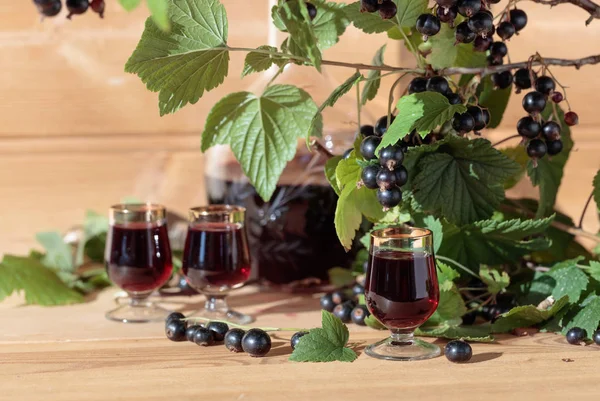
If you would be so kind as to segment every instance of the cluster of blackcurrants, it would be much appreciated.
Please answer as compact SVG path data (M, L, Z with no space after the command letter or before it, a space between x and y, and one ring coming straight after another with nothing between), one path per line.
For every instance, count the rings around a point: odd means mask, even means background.
M586 330L578 327L573 327L568 331L566 335L566 339L569 344L575 345L579 345L586 344L587 333ZM592 336L592 340L596 345L600 345L600 330L596 330Z
M98 13L101 18L103 18L105 9L105 0L91 0L91 3L86 0L66 0L65 4L69 12L66 18L71 19L72 15L83 14L90 8L95 12ZM62 0L33 0L40 14L44 17L53 17L59 14L62 8Z
M476 321L478 316L484 320L494 322L499 316L511 310L514 305L498 304L493 305L485 305L478 310L474 310L466 314L462 318L462 325L473 325Z
M493 15L487 8L487 3L480 0L436 0L437 6L435 9L435 15L427 13L420 15L416 22L416 30L423 35L423 40L426 41L428 37L436 35L441 30L441 22L446 23L455 28L455 35L456 43L470 43L474 41L479 37L485 39L491 36L495 30L493 22ZM459 14L467 19L454 27L454 22ZM489 3L497 3L501 0L493 0Z
M487 109L479 105L470 105L465 113L455 115L452 124L453 129L460 134L465 134L471 131L477 132L485 128L490 123L490 114ZM464 103L462 98L458 93L453 93L445 77L439 76L433 76L428 79L423 77L414 78L409 84L408 89L409 94L428 91L442 93L452 105Z
M551 156L559 154L563 148L563 143L561 139L561 125L555 121L543 121L540 114L545 108L549 97L553 102L558 103L564 99L562 93L555 91L555 82L551 77L544 75L539 77L531 70L523 68L516 71L514 78L515 87L519 91L532 88L532 82L535 89L526 94L522 101L522 106L529 115L520 119L517 124L517 132L527 144L527 154L534 159L539 159L547 154ZM570 126L578 124L578 115L570 110L564 117L565 123Z
M378 11L381 18L384 19L390 19L396 16L397 12L397 7L393 0L360 0L360 12L366 12L373 13Z
M378 162L363 168L361 176L362 181L362 185L370 189L378 189L377 194L377 198L380 204L385 208L392 208L398 205L402 200L402 194L400 187L406 183L408 179L408 173L406 169L402 164L404 157L404 152L401 145L392 145L380 150L379 156L376 155L376 150L380 143L383 136L388 128L388 115L382 117L376 122L375 126L365 125L360 128L360 134L364 138L361 143L360 148L360 152L366 161ZM390 116L390 124L394 120L394 116Z
M247 331L237 328L229 328L225 322L213 321L209 322L205 325L191 324L187 325L184 315L178 312L174 312L169 315L165 322L165 333L168 339L178 342L187 340L201 346L209 346L219 342L224 342L225 347L232 352L245 352L254 357L261 357L267 354L271 348L271 339L268 333L261 329L257 328L253 328Z
M364 287L357 283L348 291L343 290L339 290L323 295L320 300L321 309L331 312L344 323L348 323L353 322L358 325L364 326L366 325L365 320L370 314L366 306L356 302L359 295L364 294Z

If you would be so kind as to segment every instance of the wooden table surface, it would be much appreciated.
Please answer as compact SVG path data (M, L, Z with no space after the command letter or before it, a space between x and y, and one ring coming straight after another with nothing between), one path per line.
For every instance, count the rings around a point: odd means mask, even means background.
M173 343L164 338L163 323L141 324L121 324L105 320L104 312L113 306L114 288L109 288L87 304L48 308L21 305L21 298L13 297L0 304L0 400L88 401L95 400L199 400L299 400L303 401L324 400L496 400L579 400L596 399L600 390L600 346L569 346L562 337L550 334L538 334L528 337L503 336L496 344L473 344L474 357L469 364L452 364L443 357L417 362L391 362L370 358L361 351L365 345L384 337L385 333L350 324L350 342L355 343L359 357L354 363L295 363L287 360L290 353L289 339L292 333L276 333L273 338L273 348L266 358L252 358L245 354L232 354L221 345L204 348L187 342ZM296 327L314 327L320 325L318 300L310 297L270 292L258 293L255 288L247 288L231 296L230 304L240 310L258 315L255 326ZM203 303L203 297L197 296L178 300L168 306L189 312ZM435 341L442 346L445 341Z

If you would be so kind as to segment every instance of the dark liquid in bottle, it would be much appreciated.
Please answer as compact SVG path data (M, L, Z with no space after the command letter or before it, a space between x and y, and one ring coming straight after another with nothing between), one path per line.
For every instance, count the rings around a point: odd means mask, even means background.
M334 219L337 197L332 188L324 185L278 185L269 202L264 202L250 184L223 180L208 176L206 181L210 204L226 203L246 207L248 237L253 260L258 268L259 276L274 284L282 284L311 277L327 279L327 271L334 266L349 267L354 255L345 252L337 237L334 224Z
M215 291L225 288L235 288L247 281L250 273L250 259L246 235L240 224L224 223L199 223L190 227L187 235L183 257L183 272L190 286L197 290L202 290L206 292Z
M167 282L172 272L172 264L171 253L166 223L159 226L142 223L131 223L126 225L114 225L109 230L107 238L107 250L106 265L108 276L113 283L124 290L131 293L147 293L159 288Z
M414 328L419 326L427 320L436 310L439 300L439 291L434 258L431 254L381 250L370 255L365 286L365 297L368 308L374 316L389 328Z

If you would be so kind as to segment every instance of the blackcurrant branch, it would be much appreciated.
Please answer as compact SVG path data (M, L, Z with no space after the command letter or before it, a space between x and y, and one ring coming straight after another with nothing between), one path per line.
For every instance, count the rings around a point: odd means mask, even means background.
M577 228L581 229L582 227L583 221L588 207L591 202L594 193L592 192L589 196L582 211L577 227Z
M589 13L590 17L586 20L585 24L588 25L595 19L600 19L600 5L597 4L590 0L530 0L536 3L548 5L555 6L559 4L570 3L583 9Z
M495 147L499 145L512 139L518 138L522 138L521 137L520 135L512 135L497 142L491 145L493 147Z
M310 143L310 147L312 148L319 153L321 153L327 160L335 156L317 140L313 139Z
M357 112L357 121L359 128L361 125L361 105L360 86L360 81L356 83L356 92ZM358 73L360 72L357 68L356 72Z

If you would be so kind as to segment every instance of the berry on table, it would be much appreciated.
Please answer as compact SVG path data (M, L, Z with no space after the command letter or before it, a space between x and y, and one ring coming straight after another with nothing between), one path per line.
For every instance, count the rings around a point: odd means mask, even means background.
M418 18L416 22L416 27L417 31L423 35L423 40L426 41L429 36L434 36L439 32L441 28L441 24L439 19L435 16L431 14L421 14Z
M380 204L385 208L392 208L398 205L402 200L402 194L400 188L394 187L386 190L378 190L377 194L377 198Z
M585 330L581 328L577 327L572 327L566 334L566 339L569 344L575 345L579 345L583 342L585 341L587 334Z
M383 0L383 2L379 5L379 9L378 9L380 17L385 20L390 19L395 17L397 13L397 7L393 0Z
M361 177L362 181L365 186L370 189L375 189L379 187L377 181L377 177L379 173L382 169L376 165L369 165L362 170Z
M291 337L290 344L293 350L294 349L295 349L300 340L304 335L308 334L308 332L304 331L301 331L297 332Z
M456 18L458 14L458 9L456 6L452 6L447 8L442 7L438 7L436 10L436 15L439 20L440 21L444 23L452 23Z
M347 295L342 291L338 290L339 291L336 291L331 294L332 300L336 306L343 303L347 301L348 299Z
M511 22L505 21L500 23L496 29L496 32L501 39L506 40L510 39L516 32L516 28L515 27Z
M199 345L200 346L208 346L213 345L215 341L213 332L207 328L201 327L196 330L196 331L193 339L195 344Z
M458 0L457 5L459 14L465 17L470 17L481 10L481 0Z
M446 94L450 91L450 87L445 77L439 76L434 76L428 79L426 89L427 87L427 91L437 92L442 94Z
M541 125L534 119L529 116L527 116L520 119L517 124L517 131L521 136L532 139L538 136L542 129Z
M229 329L228 325L226 323L222 322L210 321L206 326L207 329L213 332L213 336L215 341L223 341L225 335Z
M364 305L358 305L352 310L351 315L351 321L358 325L364 326L366 325L365 320L365 318L369 316L370 314L366 306Z
M493 27L493 17L488 12L484 11L479 11L471 16L468 21L468 25L469 29L477 34L482 36L486 36L492 31Z
M408 92L409 94L425 92L427 89L427 85L428 79L423 77L416 77L409 83L408 88Z
M516 87L520 90L524 89L528 89L532 87L531 77L530 70L525 68L521 68L516 71L514 75L514 82ZM533 78L536 79L536 75L533 71Z
M403 149L399 146L392 146L394 145L383 148L380 152L379 161L381 166L386 167L390 170L392 170L398 165L402 164L404 157Z
M463 134L473 130L475 124L475 120L472 115L467 112L460 114L455 114L453 119L452 126L456 131Z
M359 129L360 134L365 137L375 135L374 127L371 125L362 125Z
M537 91L542 93L546 95L550 95L555 89L555 84L554 80L550 77L544 75L539 77L538 77L535 82L535 88Z
M563 142L559 139L557 140L551 140L546 142L547 149L547 153L551 156L557 155L558 154L562 151L563 147Z
M377 121L374 128L375 135L380 137L384 135L387 131L388 127L388 116L386 115L381 117L377 120ZM395 118L396 117L392 115L391 117L390 115L390 125L392 124Z
M306 3L307 10L311 21L316 17L317 13L317 9L315 5L311 3L307 2Z
M549 121L545 123L544 123L542 127L542 133L545 139L549 141L553 141L559 139L561 134L561 128L559 124L553 121Z
M271 339L268 333L261 329L255 328L248 330L242 339L242 347L243 351L247 353L253 357L261 357L265 355L270 351L271 347Z
M467 21L464 21L456 26L455 34L455 38L457 43L470 43L474 41L477 36L469 27Z
M592 339L596 345L600 345L600 330L596 330L598 331L595 331L592 337Z
M377 136L370 136L363 139L360 146L360 151L363 157L367 160L372 160L376 158L375 151L381 142L381 138Z
M344 323L349 323L351 320L351 315L352 311L354 308L354 304L349 302L345 302L343 303L338 305L334 308L333 313L336 317L337 317Z
M335 306L336 305L333 301L332 296L333 295L329 293L324 295L320 298L320 303L321 309L331 312Z
M406 168L404 166L400 165L395 168L394 172L396 176L396 185L400 187L404 185L408 180L408 172Z
M187 328L185 333L187 341L193 342L194 340L195 331L203 326L197 325L193 325L188 327Z
M504 71L502 72L497 72L492 74L491 76L491 80L495 87L499 89L504 89L509 88L513 81L513 77L511 71Z
M512 23L515 28L516 32L518 32L522 30L526 25L528 20L527 15L523 10L517 9L512 9L514 10L510 10L509 15L510 22Z
M232 328L225 334L224 339L224 344L227 349L232 352L243 352L242 343L242 339L246 332L239 328Z
M165 329L165 333L167 338L172 341L186 341L186 325L184 321L178 320L172 320L166 324Z
M569 126L573 126L578 124L579 120L578 116L575 112L569 111L564 115L564 119L565 123Z
M69 11L69 13L67 16L68 19L71 19L73 15L82 14L86 12L89 6L88 0L66 0L66 6Z
M184 317L186 316L179 312L173 312L169 314L165 320L165 322L166 324L172 321L180 320L186 318Z
M91 9L98 14L99 14L100 18L104 18L105 5L105 1L103 0L92 0L90 4Z
M379 7L379 3L378 0L361 0L360 3L360 12L362 13L367 12L372 13L378 11Z
M472 349L470 345L464 341L460 340L454 340L447 343L444 349L444 353L447 359L452 362L456 363L460 363L467 362L472 358Z
M492 45L493 41L492 36L491 38L489 34L485 37L481 36L477 36L474 41L473 47L475 51L482 52L483 52L487 51L490 47Z
M522 101L522 105L525 110L529 113L534 114L542 112L546 106L546 97L542 93L535 91L527 93L524 97Z
M478 131L484 129L490 121L490 115L488 110L477 106L469 106L467 109L467 113L473 117L474 121L474 125L473 130Z
M536 158L538 159L543 157L547 152L547 147L544 141L543 141L539 139L532 139L527 146L527 154L532 158Z

